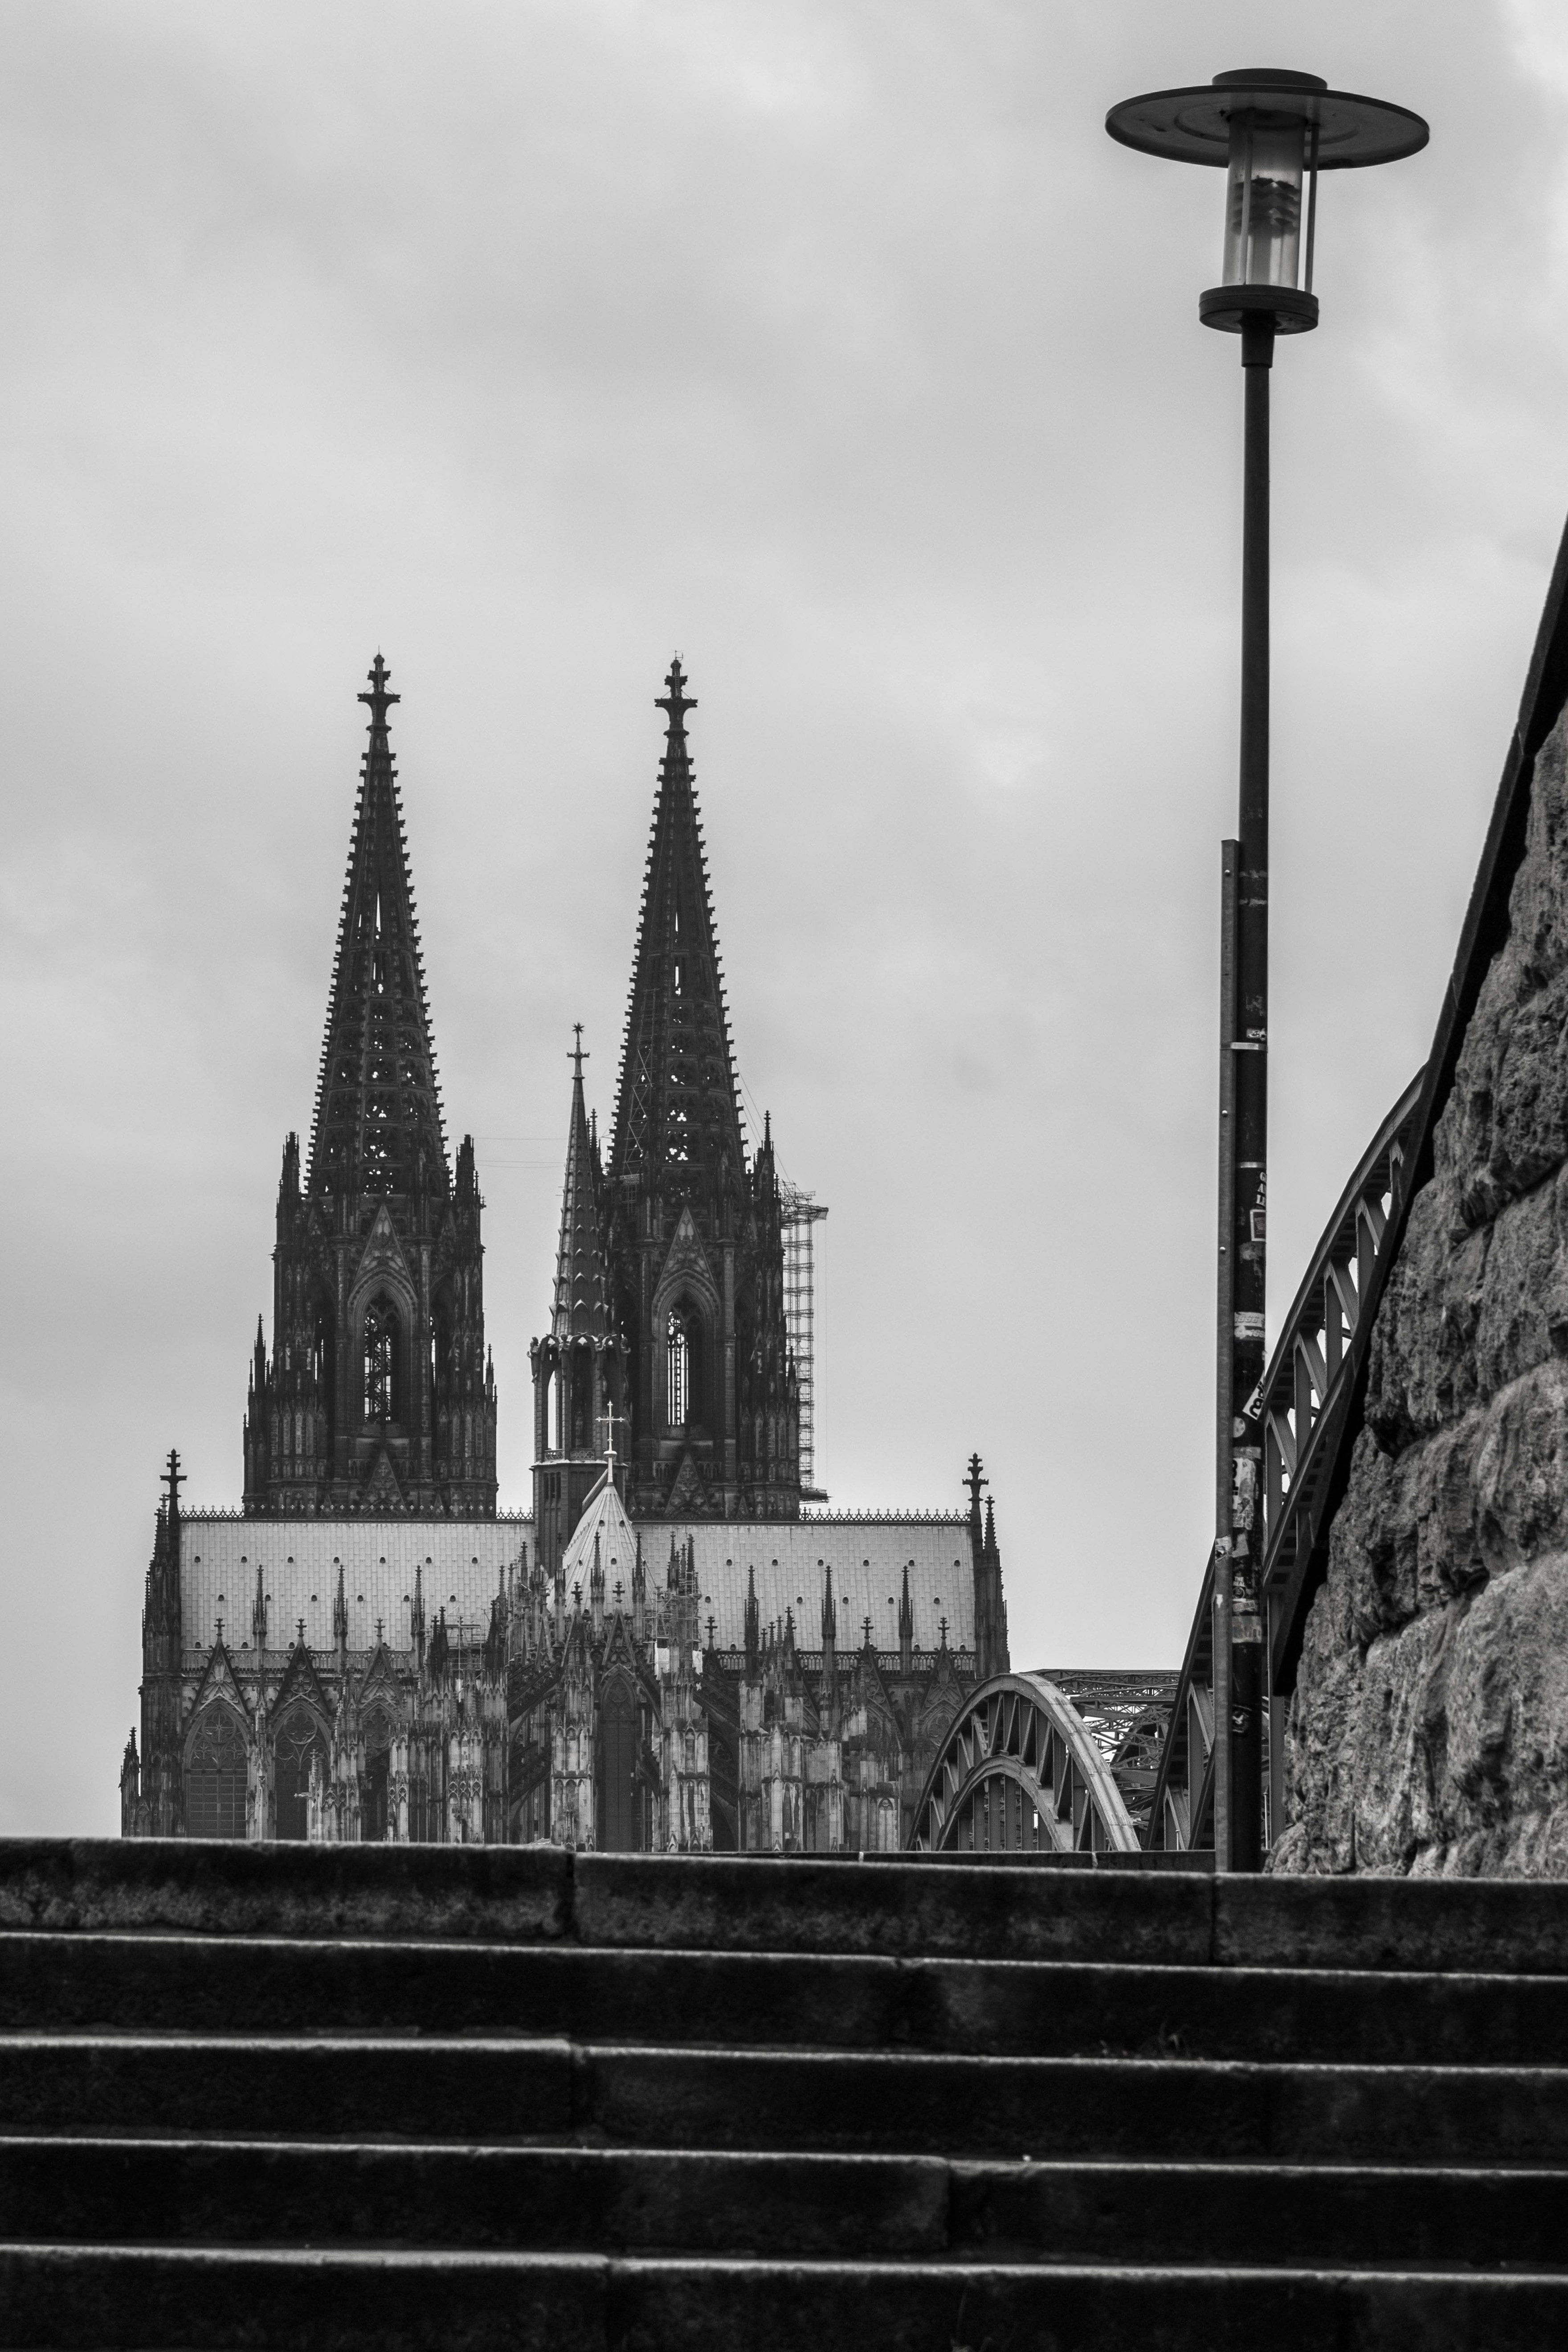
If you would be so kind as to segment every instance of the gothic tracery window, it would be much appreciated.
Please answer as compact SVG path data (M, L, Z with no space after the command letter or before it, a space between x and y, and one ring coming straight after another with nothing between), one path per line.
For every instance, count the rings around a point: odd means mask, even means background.
M388 1836L391 1748L391 1726L386 1717L377 1712L367 1718L364 1730L365 1754L364 1792L362 1801L362 1840L383 1842Z
M363 1409L366 1421L397 1419L399 1318L395 1307L385 1298L376 1299L366 1312L364 1323L363 1361L364 1378Z
M279 1727L275 1742L275 1770L274 1788L276 1836L287 1840L305 1840L308 1836L308 1803L312 1758L319 1750L324 1769L327 1760L326 1747L315 1719L305 1707L295 1706Z
M668 1426L676 1432L684 1429L691 1416L693 1337L690 1317L683 1307L671 1310L668 1321L667 1353L667 1397Z
M247 1741L238 1723L226 1706L219 1705L205 1709L190 1739L184 1774L185 1832L192 1838L243 1839L246 1833Z

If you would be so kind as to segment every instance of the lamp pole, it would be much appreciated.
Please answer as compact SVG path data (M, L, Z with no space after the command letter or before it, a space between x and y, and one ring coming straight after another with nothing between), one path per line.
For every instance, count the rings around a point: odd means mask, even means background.
M1122 144L1171 160L1219 166L1227 172L1222 283L1200 295L1202 323L1239 336L1245 393L1238 838L1223 845L1215 1418L1215 1535L1213 1557L1214 1838L1217 1868L1256 1872L1263 1862L1263 1722L1273 1683L1266 1626L1263 1451L1268 1162L1269 690L1269 386L1277 336L1314 329L1320 308L1311 289L1319 171L1393 162L1426 145L1429 127L1409 110L1330 89L1319 77L1263 68L1218 75L1211 85L1143 95L1110 110L1105 127Z
M1229 1578L1216 1572L1215 1644L1228 1650L1225 1784L1219 1792L1232 1868L1256 1871L1261 1862L1261 1804L1262 1731L1262 1622L1258 1604L1263 1528L1262 1428L1253 1400L1260 1399L1266 1357L1270 656L1269 472L1270 383L1276 330L1267 313L1246 319L1241 336L1245 405L1239 771L1237 855L1229 861L1235 882L1234 970L1222 1010L1222 1051L1231 1056L1229 1118L1221 1116L1221 1266L1229 1255L1230 1328L1217 1333L1218 1352L1230 1360L1225 1414L1216 1413L1216 1571L1226 1567L1225 1537L1229 1536Z

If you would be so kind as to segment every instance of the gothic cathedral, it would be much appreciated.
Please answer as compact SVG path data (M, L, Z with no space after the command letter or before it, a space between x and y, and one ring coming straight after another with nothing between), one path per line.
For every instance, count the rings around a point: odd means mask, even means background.
M612 1850L889 1851L907 1843L928 1769L964 1697L1008 1664L1000 1555L976 1458L965 1513L844 1516L813 1507L803 1474L802 1382L790 1324L786 1237L796 1206L778 1173L770 1126L747 1153L686 723L694 704L677 660L658 704L667 719L607 1165L586 1103L580 1032L571 1080L562 1219L548 1332L532 1343L532 1507L498 1510L496 1386L484 1328L480 1192L471 1136L449 1158L388 715L396 701L379 655L362 699L369 713L308 1158L287 1138L277 1204L271 1351L258 1327L244 1427L242 1507L188 1510L172 1454L145 1586L141 1725L121 1766L121 1824L126 1835L561 1843Z

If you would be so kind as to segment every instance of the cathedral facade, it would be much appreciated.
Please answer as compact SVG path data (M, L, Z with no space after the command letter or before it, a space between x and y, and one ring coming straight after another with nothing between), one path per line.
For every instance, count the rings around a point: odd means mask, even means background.
M1000 1558L978 1458L970 1463L968 1509L949 1514L846 1516L803 1508L800 1392L785 1309L784 1203L770 1127L747 1152L685 717L694 707L678 660L658 702L666 726L607 1162L587 1108L580 1034L570 1083L562 1219L547 1329L532 1344L531 1507L498 1509L495 1379L485 1339L480 1199L472 1137L448 1154L388 714L396 701L379 655L362 699L369 713L309 1149L284 1142L276 1218L271 1347L258 1324L244 1420L242 1502L234 1510L187 1509L177 1454L170 1454L144 1594L141 1723L121 1766L121 1826L126 1835L560 1843L616 1851L893 1851L907 1843L925 1772L966 1695L1008 1663Z

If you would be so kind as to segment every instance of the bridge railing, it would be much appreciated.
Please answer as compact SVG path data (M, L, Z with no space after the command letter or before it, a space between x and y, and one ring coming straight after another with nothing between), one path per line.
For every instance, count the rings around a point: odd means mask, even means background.
M1300 1549L1312 1541L1329 1451L1323 1440L1349 1370L1351 1346L1395 1200L1423 1079L1418 1072L1376 1129L1321 1235L1256 1395L1245 1410L1260 1427L1264 1461L1263 1598L1268 1623L1268 1667L1269 1758L1263 1839L1269 1843L1282 1802L1284 1705L1274 1703L1281 1612ZM1210 1549L1152 1800L1146 1841L1152 1849L1212 1848L1214 1842L1214 1644L1215 1553Z

